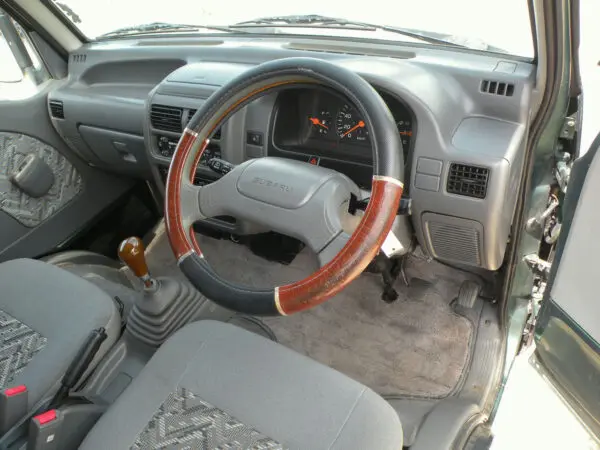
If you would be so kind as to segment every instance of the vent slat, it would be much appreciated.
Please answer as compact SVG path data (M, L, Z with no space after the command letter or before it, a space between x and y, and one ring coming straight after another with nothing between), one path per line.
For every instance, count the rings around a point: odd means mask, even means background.
M514 84L492 80L482 80L480 84L480 92L494 95L503 96L509 97L514 95L514 91L515 87Z
M220 140L221 138L221 127L219 127L214 133L211 139L214 140ZM188 112L186 123L187 124L192 118L197 111L196 109L189 109Z
M448 174L446 191L449 193L481 199L486 197L488 181L489 181L489 170L488 168L456 163L452 163Z
M183 112L182 108L174 107L163 105L157 105L153 104L151 107L151 112L150 117L152 126L157 129L165 131L177 132L178 133L182 131L182 116Z
M65 118L64 113L64 109L63 102L58 100L50 100L49 103L50 110L51 112L51 116L55 118L63 119Z
M87 56L86 54L73 54L71 59L73 63L82 63L86 62Z

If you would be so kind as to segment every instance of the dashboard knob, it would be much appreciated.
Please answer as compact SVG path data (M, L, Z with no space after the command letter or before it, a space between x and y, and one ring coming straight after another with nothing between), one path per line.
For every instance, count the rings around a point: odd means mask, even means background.
M168 137L164 136L162 136L158 138L157 145L159 151L162 156L167 157L171 157L173 154L172 150L172 145Z

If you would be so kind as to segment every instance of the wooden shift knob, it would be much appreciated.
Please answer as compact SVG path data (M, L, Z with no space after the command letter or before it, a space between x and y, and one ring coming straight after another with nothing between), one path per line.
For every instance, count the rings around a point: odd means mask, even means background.
M144 250L144 246L140 238L136 237L129 237L121 242L118 249L118 255L122 262L126 264L136 276L140 278L144 283L147 286L151 285L151 279L145 257Z

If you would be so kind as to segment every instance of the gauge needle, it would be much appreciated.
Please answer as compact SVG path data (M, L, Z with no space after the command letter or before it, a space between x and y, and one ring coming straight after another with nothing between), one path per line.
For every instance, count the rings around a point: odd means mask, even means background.
M346 135L359 128L363 128L365 125L364 121L360 120L356 125L345 132L341 137L345 137Z
M314 125L320 126L326 129L328 129L328 127L321 123L319 119L314 117L309 117L309 119L312 123Z

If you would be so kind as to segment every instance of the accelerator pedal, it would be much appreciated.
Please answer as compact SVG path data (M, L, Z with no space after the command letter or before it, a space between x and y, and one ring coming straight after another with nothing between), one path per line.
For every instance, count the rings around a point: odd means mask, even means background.
M458 296L456 300L456 305L459 305L463 308L473 308L476 300L479 295L481 290L481 286L477 283L471 280L465 280L461 285Z

